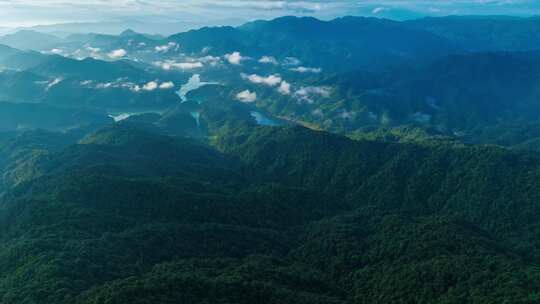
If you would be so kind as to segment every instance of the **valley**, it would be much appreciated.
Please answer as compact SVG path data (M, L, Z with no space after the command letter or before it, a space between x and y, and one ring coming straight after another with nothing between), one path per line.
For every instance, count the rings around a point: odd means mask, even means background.
M59 35L27 30L0 36L0 303L43 304L115 304L182 303L191 304L306 303L334 304L411 303L436 304L540 303L540 49L539 18L455 16L399 21L379 18L343 17L328 20L288 16L269 20L257 20L238 26L212 26L165 36L125 30L117 35L78 32Z
M207 98L221 98L223 102L251 104L275 118L279 117L321 130L347 135L363 130L414 126L457 137L466 142L486 144L502 144L506 142L478 131L485 128L513 130L507 126L514 124L526 125L533 129L538 122L536 97L540 57L534 49L534 37L525 38L530 45L511 48L474 49L460 40L452 41L449 35L442 35L434 29L437 25L433 18L414 22L393 22L367 18L348 17L325 22L310 18L285 17L270 21L250 23L236 28L230 27L203 28L167 37L151 36L128 30L117 36L97 34L75 34L64 38L48 39L36 32L15 33L3 41L13 44L0 50L2 100L14 103L38 103L55 107L85 109L122 113L162 112L180 103L191 101L202 103ZM425 50L438 50L429 56L397 41L390 44L380 41L370 44L373 52L365 52L366 39L375 35L393 35L423 42ZM37 44L30 49L22 51L11 47L20 45L29 35L48 41L46 45ZM539 138L534 136L508 146L538 149L533 143ZM535 23L514 23L513 31L526 33ZM281 44L296 45L301 51L282 52ZM345 50L342 41L355 33L363 33L355 36ZM465 24L487 22L471 18L460 21ZM316 53L314 49L328 50L332 53ZM309 34L315 32L325 33L314 37ZM325 63L318 62L316 58L325 58ZM380 65L379 56L386 57ZM279 41L271 47L269 41ZM427 27L421 30L423 21Z

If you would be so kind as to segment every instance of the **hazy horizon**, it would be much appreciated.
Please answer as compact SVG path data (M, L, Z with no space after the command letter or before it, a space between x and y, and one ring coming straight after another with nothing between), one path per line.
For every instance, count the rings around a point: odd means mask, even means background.
M311 16L326 20L348 15L385 18L397 20L413 19L429 16L438 17L452 15L503 15L525 17L538 15L540 11L540 2L531 0L450 0L440 1L410 0L357 1L339 0L335 1L321 0L304 1L294 0L264 0L260 1L246 0L225 1L221 0L188 1L168 0L159 1L139 0L106 1L100 0L84 0L73 3L57 0L30 1L26 0L0 0L0 27L14 28L73 23L91 23L98 22L131 23L135 22L148 23L181 23L201 25L213 25L222 23L227 25L240 23L256 19L270 19L286 15Z

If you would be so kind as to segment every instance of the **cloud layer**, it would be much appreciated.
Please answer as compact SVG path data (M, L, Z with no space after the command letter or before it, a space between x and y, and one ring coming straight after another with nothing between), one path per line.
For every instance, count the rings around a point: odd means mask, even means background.
M309 15L325 19L346 15L383 16L403 19L428 15L473 14L535 15L540 9L540 1L534 0L441 0L437 1L427 0L361 0L357 1L345 0L162 0L158 1L140 0L80 0L76 1L54 0L0 0L0 26L15 26L84 21L124 20L134 18L145 21L162 22L185 21L201 21L230 20L247 21L255 18L266 19L286 15Z
M236 99L241 102L248 103L252 103L256 101L257 99L257 94L248 90L246 90L241 92L236 95Z

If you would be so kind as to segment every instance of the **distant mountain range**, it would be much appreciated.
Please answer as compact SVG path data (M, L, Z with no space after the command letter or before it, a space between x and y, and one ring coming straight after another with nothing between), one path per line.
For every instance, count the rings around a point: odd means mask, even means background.
M534 126L539 118L535 113L540 109L538 87L540 37L536 31L540 18L506 18L499 16L471 16L463 17L428 18L401 22L375 18L347 17L326 21L309 18L285 17L269 21L254 21L238 27L207 27L165 37L140 33L134 30L126 30L118 35L80 33L61 38L33 31L22 31L0 38L0 42L9 45L0 47L0 66L11 71L3 74L2 99L15 102L35 102L74 107L80 106L107 109L149 108L164 110L182 100L175 92L195 73L207 80L224 85L218 89L223 102L237 102L236 97L241 91L250 96L257 107L275 116L322 129L345 134L382 127L396 127L412 124L476 142L503 142L477 130L489 127L497 129L518 124ZM531 132L532 138L523 138L527 143L536 138L536 132ZM155 89L165 83L166 90Z
M540 303L540 42L537 18L471 17L426 18L403 22L370 18L346 17L329 21L291 17L252 22L239 26L207 27L167 36L144 34L152 31L135 27L111 33L64 33L60 35L25 30L0 37L0 303L49 304L173 304L345 304L402 303L445 304ZM48 28L52 31L85 27L81 24ZM107 32L113 25L87 27Z
M540 17L521 18L498 16L467 16L457 17L435 18L427 18L404 22L406 24L416 28L428 31L459 43L462 48L469 51L507 51L530 50L538 50L540 43L540 34L534 29L540 26Z
M97 22L88 22L68 23L45 25L40 25L28 27L14 28L0 28L0 33L12 33L23 30L28 30L52 34L61 37L76 33L94 33L112 35L118 35L126 29L131 28L139 32L167 36L181 32L199 28L205 26L229 25L234 26L242 24L246 20L234 19L224 19L211 22L203 21L189 21L167 22L147 22L135 20L136 21L119 21Z

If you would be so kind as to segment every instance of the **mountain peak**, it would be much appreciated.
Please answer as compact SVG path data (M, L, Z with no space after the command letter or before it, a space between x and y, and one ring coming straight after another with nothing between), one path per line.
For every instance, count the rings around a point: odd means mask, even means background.
M125 37L136 36L140 34L131 29L128 29L124 31L119 35Z

